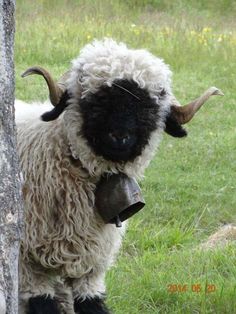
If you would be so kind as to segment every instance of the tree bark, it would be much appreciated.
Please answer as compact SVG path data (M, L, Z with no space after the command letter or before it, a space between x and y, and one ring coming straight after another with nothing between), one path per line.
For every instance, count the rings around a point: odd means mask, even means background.
M22 209L21 184L18 158L16 150L16 129L14 119L14 64L13 57L15 21L14 23L15 0L0 0L0 314L14 314L18 313L18 256L19 252L20 236L22 228Z

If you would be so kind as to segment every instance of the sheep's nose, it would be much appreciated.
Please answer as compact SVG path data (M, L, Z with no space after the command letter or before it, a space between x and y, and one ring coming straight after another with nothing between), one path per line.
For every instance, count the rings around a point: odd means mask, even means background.
M130 137L130 135L126 133L120 132L111 132L110 134L109 132L109 137L112 141L114 143L125 144L129 141Z

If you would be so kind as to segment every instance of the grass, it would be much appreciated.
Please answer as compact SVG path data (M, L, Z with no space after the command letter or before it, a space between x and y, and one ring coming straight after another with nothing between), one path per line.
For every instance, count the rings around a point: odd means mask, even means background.
M73 0L43 1L17 0L17 9L15 54L16 68L16 97L28 101L47 98L47 88L40 77L22 80L19 75L28 67L36 64L45 66L57 77L68 68L71 60L78 55L80 48L94 38L111 37L119 41L124 41L131 47L146 48L156 55L161 57L170 65L173 72L173 88L176 96L183 103L193 99L209 86L214 85L222 89L225 94L224 98L216 97L209 101L187 128L190 136L183 140L176 140L165 135L158 153L147 171L145 180L141 183L147 204L144 210L132 218L126 235L121 253L116 264L107 275L108 301L115 314L160 313L236 313L236 245L212 252L202 252L195 248L222 224L236 222L236 187L235 183L236 163L235 155L236 149L235 135L236 131L236 90L235 86L236 68L236 24L235 20L236 8L235 1L224 0L195 1L145 0L111 1ZM207 293L207 285L215 285L216 291ZM192 285L200 285L201 292L192 291ZM169 292L173 284L179 285L177 292ZM186 284L186 292L181 290Z

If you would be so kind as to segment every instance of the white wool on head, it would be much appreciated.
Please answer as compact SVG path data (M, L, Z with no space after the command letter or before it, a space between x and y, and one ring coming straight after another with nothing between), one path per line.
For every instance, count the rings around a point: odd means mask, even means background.
M167 65L160 59L145 50L130 49L123 43L118 43L111 39L107 38L101 41L96 40L82 48L80 55L72 61L72 72L68 82L69 88L73 96L78 96L78 91L81 91L81 98L85 97L89 93L95 93L103 85L111 86L114 81L121 79L132 80L136 82L140 88L145 88L149 93L151 97L157 97L160 92L165 89L167 93L171 93L171 77L172 73Z

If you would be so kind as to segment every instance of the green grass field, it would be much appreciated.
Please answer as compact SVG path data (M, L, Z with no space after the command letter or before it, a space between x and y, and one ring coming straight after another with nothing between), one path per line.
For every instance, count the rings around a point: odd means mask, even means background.
M70 61L78 55L80 48L95 38L111 37L117 40L126 42L130 47L146 48L169 64L173 72L173 90L180 102L184 104L198 96L209 86L216 86L224 92L225 97L212 97L187 127L189 134L187 138L179 140L165 135L156 157L147 171L145 179L141 183L147 204L144 210L131 219L121 253L116 264L107 275L108 304L116 314L184 313L203 313L236 314L236 244L214 251L202 252L196 247L221 225L236 222L236 55L236 2L228 0L189 1L153 0L130 0L126 1L106 0L59 0L45 1L17 0L15 53L16 75L16 98L29 101L47 99L47 90L42 78L34 77L26 81L20 78L20 74L30 65L41 65L47 68L57 77L69 67ZM187 291L170 292L171 285L179 285L178 289ZM216 291L208 291L210 285L214 285Z

